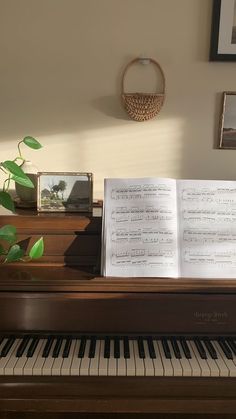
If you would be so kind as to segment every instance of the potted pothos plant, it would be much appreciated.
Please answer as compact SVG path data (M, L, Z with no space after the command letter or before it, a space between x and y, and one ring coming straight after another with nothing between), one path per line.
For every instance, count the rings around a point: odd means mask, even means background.
M26 136L24 139L18 142L18 151L19 155L13 160L7 160L3 162L0 162L0 169L6 177L3 183L2 191L0 189L0 205L9 210L15 213L15 205L9 190L11 182L14 182L27 188L35 188L34 184L21 167L25 161L25 160L21 152L21 145L24 144L32 149L39 150L42 146L36 139L30 136ZM0 241L5 244L0 244L0 262L5 263L20 261L28 261L39 258L43 255L44 249L44 244L43 237L36 241L29 251L27 256L24 251L17 242L17 231L15 225L6 225L0 228Z

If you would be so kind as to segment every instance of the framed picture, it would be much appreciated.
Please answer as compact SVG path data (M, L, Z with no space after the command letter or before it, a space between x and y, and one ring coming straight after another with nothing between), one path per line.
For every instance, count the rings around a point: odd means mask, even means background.
M236 92L223 92L222 111L220 122L220 135L219 148L226 149L236 149Z
M236 61L236 0L213 0L212 25L211 41L210 52L210 61Z
M92 212L93 192L93 177L92 173L82 173L60 172L39 172L38 176L37 207L38 211L49 212Z

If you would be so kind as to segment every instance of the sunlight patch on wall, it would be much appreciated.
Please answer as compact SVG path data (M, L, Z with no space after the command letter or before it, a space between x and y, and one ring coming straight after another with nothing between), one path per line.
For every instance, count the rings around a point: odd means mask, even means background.
M94 198L101 198L103 194L103 183L105 177L147 177L151 176L162 177L178 177L181 167L181 158L183 151L183 146L182 142L184 126L184 122L178 119L160 120L156 119L147 122L139 123L132 121L126 121L119 125L87 129L72 133L37 137L43 145L43 149L36 151L24 148L24 154L28 159L33 161L40 171L57 171L90 172L94 173ZM8 159L16 155L16 144L8 140L7 142L1 141L1 160Z

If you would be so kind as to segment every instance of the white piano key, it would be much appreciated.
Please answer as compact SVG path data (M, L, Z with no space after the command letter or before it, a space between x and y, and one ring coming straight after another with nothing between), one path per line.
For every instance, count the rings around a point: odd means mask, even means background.
M174 372L172 364L170 360L165 357L165 354L162 346L161 341L157 341L157 343L161 357L163 365L164 371L164 376L173 376L174 374Z
M223 351L217 341L213 340L211 342L215 349L220 360L221 359L225 365L226 369L222 370L224 371L224 375L221 376L228 376L235 377L236 375L236 368L234 362L231 360L227 359ZM223 365L222 366L223 368Z
M62 356L66 342L66 341L67 340L63 339L61 347L59 352L58 357L54 358L54 360L51 371L51 375L53 376L57 376L61 375L61 369L63 361L63 357Z
M199 364L201 371L201 376L210 376L210 369L206 360L201 358L196 346L194 342L195 341L188 341L188 345L191 346L192 349Z
M101 342L100 352L99 367L99 376L107 376L108 372L108 358L104 358L104 350L105 342L103 339Z
M89 371L89 375L94 376L98 376L99 374L99 362L100 354L101 340L96 340L96 346L94 358L91 358Z
M220 376L220 371L218 366L214 359L211 356L206 346L203 341L202 343L204 347L205 351L207 355L207 362L209 366L210 370L210 375L214 377L219 376Z
M15 364L16 364L19 359L19 357L16 357L16 355L18 348L21 343L23 339L17 339L18 343L13 352L12 352L10 357L6 365L5 364L4 373L6 375L13 375L14 371Z
M144 376L145 374L144 362L142 358L139 357L138 344L137 340L133 340L134 355L135 363L136 372L136 376Z
M196 357L194 352L190 344L190 343L189 339L187 342L189 350L191 355L191 359L189 359L189 361L192 371L192 376L197 377L201 376L201 369L197 358Z
M43 340L43 339L39 341L34 353L33 356L28 358L24 366L23 371L23 375L33 375L33 368L35 364L38 357L40 351L43 345L45 345L46 340Z
M42 342L42 344L35 363L33 367L33 375L42 375L42 372L43 366L46 360L46 358L42 356L44 350L45 344L46 346L47 339L43 339Z
M181 358L179 360L181 364L183 372L183 376L192 376L193 373L192 368L190 362L190 360L186 358L186 357L180 343L178 341L179 345L179 349L181 356ZM200 372L200 367L199 370Z
M135 376L136 374L136 366L135 362L134 351L133 341L134 340L130 339L129 340L130 358L125 358L126 362L126 366L127 376Z
M174 351L172 347L171 342L170 340L167 340L168 345L169 345L171 356L171 361L173 369L173 375L176 376L183 376L183 372L182 367L180 361L180 360L175 357Z
M82 376L88 376L89 374L90 361L89 354L89 350L91 342L91 340L89 339L87 339L83 358L81 359L80 370L79 374Z
M23 373L24 367L28 359L26 355L26 352L32 340L32 338L28 343L28 344L22 356L18 358L18 360L14 367L14 375L23 375Z
M126 359L124 357L124 346L123 339L120 339L120 356L121 357L117 358L117 375L120 376L126 376Z
M49 353L45 360L45 361L42 368L42 375L43 375L47 376L52 374L52 368L54 361L55 357L54 359L52 355L56 344L56 339L54 339L54 340Z
M83 359L78 357L78 355L81 341L79 338L76 342L74 351L74 355L72 359L71 368L70 372L72 376L78 376L79 374L81 359Z
M110 344L110 358L108 360L108 376L116 376L117 374L117 360L118 359L114 358L114 341L115 340L111 339Z
M163 365L159 348L158 344L156 340L153 340L153 343L156 355L156 358L153 359L154 371L154 375L157 376L164 376L164 369Z
M68 357L64 358L63 359L63 360L61 368L61 374L62 376L66 376L71 375L71 369L73 357L75 356L74 351L75 353L76 341L74 338L71 343L71 345Z
M145 340L143 341L144 347L144 348L146 356L144 359L145 376L154 376L155 374L154 366L152 358L150 358L148 347L147 341Z
M4 371L5 367L10 359L12 354L17 347L19 343L20 339L15 339L15 340L7 355L8 356L2 357L0 359L0 375L4 375Z

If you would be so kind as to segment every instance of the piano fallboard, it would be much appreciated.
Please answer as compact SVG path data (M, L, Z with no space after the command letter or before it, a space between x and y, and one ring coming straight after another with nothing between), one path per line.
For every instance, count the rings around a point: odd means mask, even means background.
M236 280L213 280L146 278L107 278L97 277L84 271L70 268L56 267L39 268L35 267L22 267L18 265L14 267L1 268L0 275L0 332L48 331L55 332L59 331L97 333L131 333L186 334L190 333L234 334L236 330Z

